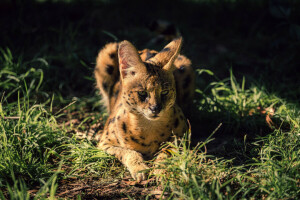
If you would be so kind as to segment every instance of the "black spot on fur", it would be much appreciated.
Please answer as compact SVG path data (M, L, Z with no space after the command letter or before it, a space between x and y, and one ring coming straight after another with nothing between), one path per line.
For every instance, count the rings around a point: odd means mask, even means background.
M115 117L114 117L110 119L109 120L108 125L115 122Z
M114 123L115 121L115 117L111 118L111 123Z
M127 100L126 103L127 104L130 106L131 105Z
M133 75L134 77L135 73L134 71L133 71L131 71L131 75Z
M159 72L156 72L161 69L161 67L153 64L144 62L144 64L146 67L148 73L151 74L155 75ZM142 85L141 86L142 88Z
M125 123L126 122L123 122L122 127L123 130L126 134L127 130L127 127Z
M191 81L191 77L189 76L187 76L184 80L183 87L186 88L188 87Z
M160 53L163 52L170 51L170 48L165 48L161 50Z
M115 68L111 65L107 65L106 68L106 72L111 75L113 73L114 69Z
M108 89L108 84L105 82L103 82L102 85L103 89L107 91Z
M161 133L160 136L163 137L166 135L163 133Z
M130 136L131 140L136 143L140 144L139 140L136 138L132 136Z
M117 116L117 120L121 119L120 118L120 116Z
M116 97L117 97L119 93L119 89L118 91L117 89L114 95Z
M179 72L182 73L186 72L185 71L185 66L183 65L182 64L179 68Z
M109 55L111 59L117 58L116 57L116 53L112 53L110 54Z
M174 123L174 128L177 128L179 124L179 121L177 117Z
M111 147L109 146L105 146L109 144L105 143L102 145L107 147L104 147L104 151L106 151Z
M140 136L141 139L144 140L145 140L145 137L144 136Z
M145 147L149 146L151 145L146 145L145 143L141 143L141 145Z
M176 109L177 108L173 107L174 116L176 113Z

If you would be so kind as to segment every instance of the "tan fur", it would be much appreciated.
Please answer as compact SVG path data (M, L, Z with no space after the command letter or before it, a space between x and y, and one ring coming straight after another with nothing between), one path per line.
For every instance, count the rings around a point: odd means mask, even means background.
M114 43L107 44L98 54L97 63L95 70L95 76L97 81L97 85L103 97L105 105L110 113L109 117L101 134L98 148L102 149L108 153L118 158L129 170L133 178L139 181L146 178L144 170L148 168L144 161L146 159L151 159L158 150L162 143L170 140L172 135L181 136L187 131L187 124L183 112L176 102L185 104L183 93L191 100L193 96L193 91L185 91L186 87L180 85L183 80L189 75L189 90L193 90L194 78L191 63L187 58L181 55L178 56L181 45L181 38L173 41L166 46L162 51L158 52L146 49L142 51L138 52L130 42L124 41L118 44ZM185 78L179 77L179 74L184 74ZM176 92L181 95L176 97ZM113 54L118 56L110 56Z

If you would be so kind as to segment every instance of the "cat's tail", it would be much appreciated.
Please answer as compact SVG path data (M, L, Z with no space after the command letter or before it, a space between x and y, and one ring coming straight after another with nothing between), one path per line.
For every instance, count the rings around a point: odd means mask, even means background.
M104 104L108 112L110 112L112 107L110 100L113 94L114 87L117 82L118 82L119 78L119 74L118 55L118 43L108 43L101 49L97 57L96 62L96 66L94 72L94 73L96 80L96 86L100 91L102 98Z

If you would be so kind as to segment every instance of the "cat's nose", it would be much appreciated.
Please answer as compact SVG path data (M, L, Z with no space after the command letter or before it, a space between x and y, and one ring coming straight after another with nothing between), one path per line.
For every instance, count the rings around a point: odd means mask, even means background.
M155 104L157 105L153 105L149 107L149 108L153 114L158 114L161 110L162 109L161 105Z

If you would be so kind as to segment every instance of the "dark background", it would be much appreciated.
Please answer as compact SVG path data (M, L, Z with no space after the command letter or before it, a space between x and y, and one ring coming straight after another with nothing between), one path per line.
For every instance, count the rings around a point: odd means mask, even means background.
M119 41L126 39L132 42L140 49L147 47L159 50L169 41L165 41L151 46L146 46L149 41L158 35L149 29L149 24L155 20L165 20L176 25L184 39L183 53L192 60L194 68L204 68L212 70L219 78L229 77L229 69L232 68L236 78L240 79L245 75L247 84L257 84L265 87L268 91L293 101L297 101L300 96L299 44L300 36L299 18L300 18L299 2L295 0L246 0L242 1L234 0L223 1L219 0L211 1L206 0L142 1L85 1L81 0L59 1L34 1L6 0L0 2L0 48L9 48L16 59L30 60L36 58L44 58L49 64L45 68L44 89L61 93L63 97L73 96L92 95L94 91L92 74L96 56L100 48L107 43L115 40L110 34L116 36ZM205 75L197 79L198 87L205 87L210 78Z

